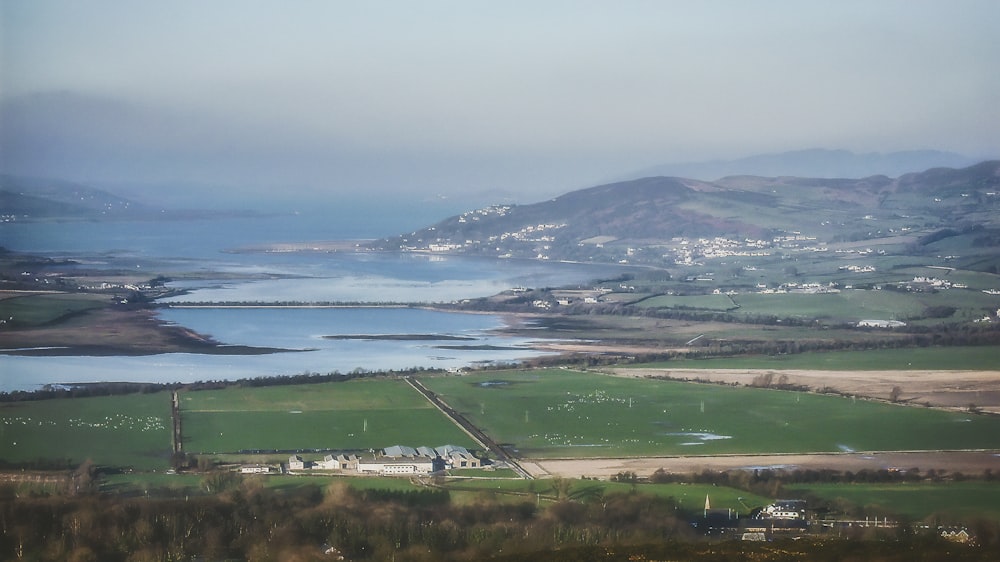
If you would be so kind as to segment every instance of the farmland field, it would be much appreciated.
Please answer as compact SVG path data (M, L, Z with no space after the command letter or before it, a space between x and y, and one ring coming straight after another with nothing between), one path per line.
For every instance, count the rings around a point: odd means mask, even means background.
M643 308L675 308L718 311L723 312L735 308L736 306L731 298L725 295L698 295L688 296L660 295L644 300L636 304Z
M770 356L750 356L734 358L680 359L652 364L636 365L636 367L730 369L803 369L877 371L890 370L993 370L1000 368L1000 349L992 346L937 347L857 351L811 352L797 354Z
M696 511L703 509L706 495L710 497L712 508L729 509L745 514L749 511L740 502L740 497L747 506L757 507L766 505L773 500L756 494L734 488L709 484L692 484L670 483L660 484L644 483L636 485L621 482L586 480L570 480L567 497L583 501L599 499L604 495L612 493L628 493L635 492L663 498L674 498L681 508ZM543 501L553 499L555 492L554 487L557 483L547 480L534 480L511 479L498 481L450 480L443 485L452 492L470 492L520 494L527 495L534 499L536 494L540 495Z
M474 442L403 380L356 380L322 384L185 392L180 395L185 450L189 452L224 453L253 450L273 450L284 451L314 449L328 450L381 448L396 444L412 446L452 444L475 448Z
M902 318L920 314L925 309L924 305L908 293L884 291L871 291L853 290L838 293L816 294L744 294L735 296L734 300L740 307L738 314L771 315L779 317L824 318L841 321L856 321L869 318L882 319Z
M964 521L968 522L970 518L983 517L1000 521L1000 482L968 481L964 482L886 484L812 484L790 485L785 488L791 494L809 493L829 501L843 500L862 508L869 514L882 513L918 520L924 520L933 515L936 523L946 524Z
M422 382L499 442L506 443L528 458L555 458L815 452L995 448L1000 444L1000 419L985 416L901 406L813 394L640 379L629 379L557 369L549 370L496 372L457 377L426 377Z
M110 302L108 298L100 295L89 295L53 293L11 297L0 300L0 318L8 319L12 326L22 328L40 326L70 315L101 307Z
M99 465L130 466L140 469L168 468L171 451L170 393L160 393L120 396L59 399L0 404L0 459L12 463L28 463L40 460L56 463L76 465L88 459Z
M834 293L777 293L767 294L742 292L731 297L726 295L658 295L637 302L640 308L656 308L728 312L738 316L773 316L781 318L801 318L827 320L835 322L855 322L865 319L875 319L912 321L924 315L928 307L953 307L956 312L945 321L970 321L994 312L1000 305L1000 298L971 288L943 290L933 292L885 290L844 290ZM893 278L894 283L904 282L918 275L930 277L944 275L941 270L913 268L905 274ZM949 280L959 284L960 279L982 284L982 277L967 272L960 275L957 271L955 277L947 276ZM934 324L942 322L940 317L916 322Z

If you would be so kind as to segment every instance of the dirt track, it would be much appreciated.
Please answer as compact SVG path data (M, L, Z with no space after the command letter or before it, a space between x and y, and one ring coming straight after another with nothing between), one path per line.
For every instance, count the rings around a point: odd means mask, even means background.
M686 474L704 471L747 470L756 468L787 469L830 469L846 471L919 468L923 473L931 469L963 472L967 474L980 474L988 468L994 471L1000 470L1000 451L976 452L901 452L806 454L742 455L632 458L612 459L566 459L522 461L520 465L537 478L556 477L587 477L608 478L624 471L631 471L640 476L648 476L661 467L668 472Z

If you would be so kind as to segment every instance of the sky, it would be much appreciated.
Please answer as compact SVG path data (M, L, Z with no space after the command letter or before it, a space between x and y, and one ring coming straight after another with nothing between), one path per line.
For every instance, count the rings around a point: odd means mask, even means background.
M487 194L529 203L655 165L821 147L868 153L931 148L984 158L1000 156L1000 33L1000 2L993 0L641 1L536 0L478 1L173 1L169 2L0 0L0 171L135 188L157 186L227 198L271 193L332 198L358 193L390 197L469 197Z

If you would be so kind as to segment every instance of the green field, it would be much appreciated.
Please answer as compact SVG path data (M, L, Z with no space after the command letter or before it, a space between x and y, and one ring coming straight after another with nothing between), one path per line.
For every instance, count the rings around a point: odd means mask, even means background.
M607 494L636 492L663 498L674 498L681 508L697 512L704 508L706 494L710 499L712 508L731 509L735 512L746 514L749 507L760 507L770 503L771 499L739 489L709 484L689 484L675 483L659 484L643 483L635 485L619 482L587 480L569 480L566 497L584 502L598 500ZM558 480L534 480L511 479L507 480L450 480L444 483L445 488L453 492L453 496L460 492L468 493L523 496L532 500L551 501L557 497Z
M1000 447L1000 419L989 417L802 393L616 377L557 369L495 372L458 377L425 377L423 383L499 442L508 444L527 458L572 458L659 455L698 455L740 453L771 453L988 448Z
M975 517L983 517L1000 521L1000 482L968 481L964 482L880 484L813 484L791 485L784 487L790 493L808 493L831 502L846 501L860 508L867 514L887 514L917 521L925 521L942 524L966 522Z
M0 459L13 463L29 463L42 459L52 462L75 465L89 458L98 465L131 466L140 469L157 469L169 467L171 440L170 393L161 393L120 396L44 400L0 404Z
M911 294L891 291L871 291L851 290L837 293L815 294L742 294L734 296L734 300L740 307L738 314L825 319L840 321L858 321L864 319L886 319L903 318L918 315L925 309L925 305Z
M731 298L726 295L693 295L689 296L667 295L660 295L643 300L636 305L643 308L672 308L683 309L706 310L722 312L735 308L736 306Z
M185 451L196 453L229 453L252 450L362 449L381 448L396 444L412 446L453 444L473 448L477 447L470 438L403 380L380 379L376 380L358 380L310 385L263 387L187 392L181 393L181 412Z
M682 359L639 365L635 367L672 368L741 369L800 369L873 371L880 370L1000 370L1000 348L990 346L962 347L958 346L854 351L818 352L771 356L751 356L730 358Z
M972 288L943 290L932 292L910 292L890 290L843 290L839 292L811 294L802 293L762 294L743 290L731 297L724 295L661 295L648 298L638 303L638 307L723 312L728 311L737 316L772 316L780 318L801 318L853 323L865 319L902 320L906 321L922 317L929 307L954 307L956 312L947 319L937 318L919 321L934 324L944 321L972 321L996 310L1000 305L1000 297L985 294ZM918 275L944 278L944 271L921 268L914 268L894 277L895 282L904 281ZM982 274L975 275L967 272L946 278L955 282L969 281L970 286L983 283Z
M55 293L53 294L39 294L27 296L22 296L0 300L0 318L8 319L12 326L16 328L27 328L47 324L70 315L105 306L109 301L107 297L99 295L69 294Z

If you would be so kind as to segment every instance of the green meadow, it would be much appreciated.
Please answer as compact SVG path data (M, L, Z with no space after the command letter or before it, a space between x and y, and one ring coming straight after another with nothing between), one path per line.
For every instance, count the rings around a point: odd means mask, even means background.
M1000 448L1000 418L806 393L609 376L561 369L496 371L459 376L423 376L423 383L495 439L529 458L565 458L901 450ZM437 446L450 443L476 449L476 443L402 379L368 379L318 384L180 392L184 451L232 460L249 455L240 451L363 450L396 444ZM168 467L171 450L169 392L120 396L50 400L0 404L0 459L12 463L77 464L89 458L98 464L154 470Z
M619 482L574 479L566 481L565 498L581 501L598 501L610 494L640 493L657 497L674 499L680 508L696 512L702 510L707 496L713 509L731 509L737 513L747 514L751 508L764 506L774 500L749 492L729 487L706 484L667 483L661 484L646 483L634 484ZM532 480L510 479L506 480L449 480L442 485L460 500L465 496L480 497L486 495L498 498L504 496L520 497L542 502L551 502L559 496L557 489L561 483L558 479Z
M804 393L616 377L560 369L493 372L459 377L426 377L422 382L499 442L507 444L527 458L573 458L660 455L691 455L822 452L884 450L917 450L994 448L1000 445L1000 419L989 417Z
M109 301L108 297L100 295L91 295L51 293L22 296L0 300L0 318L9 319L13 327L23 328L40 326L74 314L105 306Z
M728 295L716 295L692 295L688 296L672 295L659 295L640 301L637 305L643 308L669 308L703 310L722 312L737 308L733 301Z
M637 305L643 308L656 308L728 312L736 316L772 316L780 318L799 318L851 323L866 319L872 319L913 321L922 317L930 307L951 307L955 309L954 314L946 319L936 318L916 321L923 324L937 324L950 321L972 321L996 310L1000 305L1000 298L971 288L943 290L932 292L909 292L893 290L844 290L834 293L781 293L763 294L755 292L742 292L731 297L726 295L660 295L641 300ZM939 270L922 271L917 269L913 276L943 277L943 272ZM947 278L957 283L959 279L980 280L971 274ZM905 276L895 282L907 280Z
M476 448L470 438L403 380L393 379L357 380L319 384L183 392L180 399L185 451L195 453L229 453L258 450L358 449L381 448L396 444L412 446L452 444Z
M813 484L791 485L784 487L788 494L809 494L830 502L852 504L867 514L883 514L912 520L943 524L966 522L975 517L985 517L1000 522L1000 482L992 481L963 481L965 482L869 484Z
M682 359L639 365L635 367L730 369L777 369L854 370L858 371L875 370L997 370L1000 366L1000 348L993 346L957 346L854 351L818 352L768 356L748 356L729 358Z
M171 453L171 431L170 394L165 392L119 396L60 399L7 403L0 404L0 459L12 463L32 463L45 460L48 464L76 465L88 459L99 465L130 466L140 469L158 469L168 467Z

